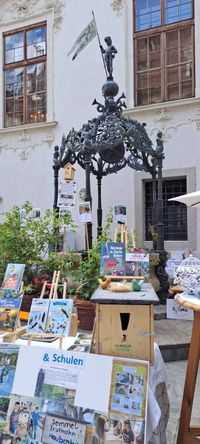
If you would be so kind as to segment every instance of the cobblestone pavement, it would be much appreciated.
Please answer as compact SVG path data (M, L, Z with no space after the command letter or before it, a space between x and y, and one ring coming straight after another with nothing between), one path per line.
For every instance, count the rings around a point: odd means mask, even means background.
M166 363L166 367L168 376L168 381L170 385L168 390L168 394L170 402L170 416L167 428L167 444L176 444L176 441L181 408L186 369L187 361L179 361L173 362ZM199 424L200 420L200 369L199 369L196 388L193 406L192 419L192 425Z

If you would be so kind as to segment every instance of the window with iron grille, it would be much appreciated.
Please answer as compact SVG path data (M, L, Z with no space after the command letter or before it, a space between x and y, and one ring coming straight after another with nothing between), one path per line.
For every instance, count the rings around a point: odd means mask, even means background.
M46 63L47 57L46 34L46 21L39 24L10 32L4 33L4 124L5 127L9 127L31 123L38 123L46 120Z
M193 0L134 0L134 19L135 77L135 105L144 105L158 102L169 101L192 97L194 96L194 32L193 9Z
M168 201L168 199L187 193L186 178L181 178L179 179L175 179L163 180L162 188L163 192L163 207L164 229L164 239L171 241L185 241L188 239L187 230L187 209L186 205L178 202ZM153 190L151 181L147 181L144 183L145 197L145 232L146 240L152 240L150 229L153 223Z

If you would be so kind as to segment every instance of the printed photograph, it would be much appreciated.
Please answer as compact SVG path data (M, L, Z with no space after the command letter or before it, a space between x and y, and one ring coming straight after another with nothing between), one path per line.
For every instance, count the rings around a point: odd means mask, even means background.
M126 223L127 221L127 210L126 205L118 204L117 204L113 206L114 222L117 223Z
M3 429L5 425L6 421L7 414L9 406L9 398L7 397L2 397L1 395L0 400L0 429Z
M21 438L22 442L26 442L25 439L33 440L38 441L42 441L42 433L44 425L46 407L44 399L35 398L13 395L11 395L9 407L7 415L7 427L9 428L9 432L17 438Z
M89 424L93 424L94 422L94 410L88 409L89 408L85 409L84 408L75 406L74 403L75 393L74 396L71 400L70 397L64 402L63 403L58 401L52 400L47 403L46 413L52 415L57 415L64 418L72 419Z
M1 345L0 348L0 396L9 396L12 390L15 372L18 356L19 350L19 346L11 345Z
M100 414L95 413L94 421L94 425L90 434L91 436L90 440L87 440L87 444L98 444L102 442L106 443L115 444L144 444L144 437L145 425L144 420L132 420L125 418L120 417L115 419L110 418L106 415Z

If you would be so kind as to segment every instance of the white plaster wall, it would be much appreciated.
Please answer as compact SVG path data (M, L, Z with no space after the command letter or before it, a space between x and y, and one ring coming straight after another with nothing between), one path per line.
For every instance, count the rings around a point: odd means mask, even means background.
M147 129L150 136L155 141L157 131L161 129L165 137L165 154L164 169L178 169L188 167L196 167L196 186L200 188L200 129L200 95L200 52L198 46L200 39L200 1L195 0L196 23L195 27L196 49L196 99L133 109L133 41L132 18L132 0L66 0L62 2L58 0L23 0L28 6L28 18L18 11L19 0L0 0L0 47L2 51L2 31L13 29L34 22L41 22L45 17L48 21L48 126L26 127L11 131L0 128L0 194L3 198L0 211L29 200L36 206L44 209L53 205L53 180L52 161L54 145L60 144L63 132L67 134L72 127L79 129L88 119L98 114L92 103L94 98L103 102L101 87L105 80L105 75L96 37L73 62L67 53L82 30L92 18L91 10L94 10L101 41L107 35L111 35L114 44L118 50L114 63L114 76L119 85L119 93L125 91L127 98L128 114L141 121L148 122ZM102 193L104 215L113 203L120 202L127 204L129 225L135 226L135 210L134 171L127 169L103 179ZM96 179L92 177L93 221L96 222ZM78 182L78 189L84 187L84 174L80 167L76 166L76 178ZM79 228L77 235L77 249L83 246L83 229ZM200 250L200 228L197 222L197 250ZM0 94L0 121L2 127L2 88ZM2 84L2 58L0 58L0 84ZM76 208L73 212L77 222ZM199 222L200 215L196 214ZM96 231L94 226L94 237Z

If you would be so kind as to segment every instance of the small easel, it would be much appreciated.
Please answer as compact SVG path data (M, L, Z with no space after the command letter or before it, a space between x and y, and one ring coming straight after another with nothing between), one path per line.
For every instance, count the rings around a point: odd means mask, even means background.
M41 293L40 298L41 299L43 299L47 285L49 286L50 284L50 289L49 300L58 298L58 287L63 287L62 299L66 299L67 286L67 282L65 280L63 284L59 284L60 272L61 271L54 271L52 281L49 285L47 281L44 282ZM27 345L31 345L32 338L33 339L39 339L51 337L55 337L55 339L59 339L59 349L63 349L63 340L65 336L60 334L40 333L26 333L28 338L28 341ZM78 331L78 323L77 316L76 314L72 314L70 329L71 336L76 336Z

